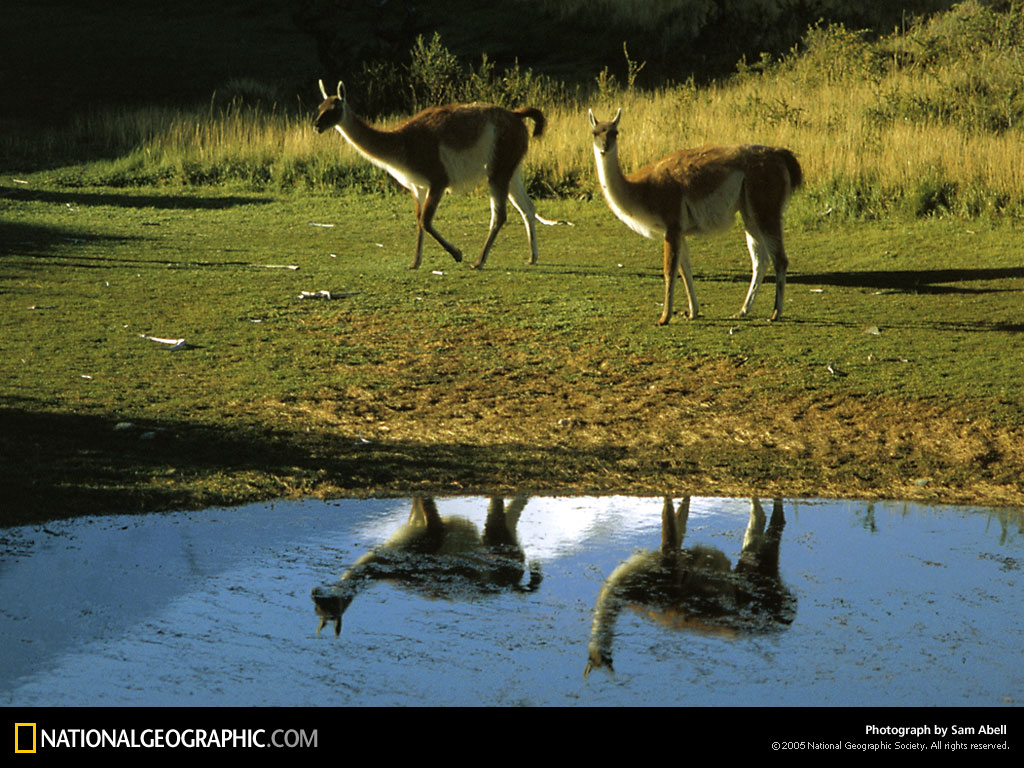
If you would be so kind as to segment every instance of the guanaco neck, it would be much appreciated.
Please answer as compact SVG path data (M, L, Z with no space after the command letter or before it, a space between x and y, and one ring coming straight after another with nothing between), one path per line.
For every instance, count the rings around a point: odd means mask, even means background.
M624 604L612 587L606 584L602 589L593 614L591 632L588 644L588 655L591 663L597 666L608 664L611 657L614 637L614 628Z
M617 155L617 140L612 140L603 151L596 144L594 148L599 180L605 198L616 217L637 233L649 238L656 238L664 233L667 225L658 214L650 210L644 202L641 183L626 178L620 168Z
M610 655L615 625L621 612L626 605L632 602L641 602L657 579L651 572L657 573L662 557L660 553L645 551L637 553L621 564L610 574L601 589L593 615L590 642L589 646L593 655L595 651L603 655ZM638 599L634 592L641 594Z
M600 185L605 196L609 203L615 207L624 210L629 210L634 184L625 178L620 168L617 155L617 141L615 141L603 152L595 145L594 150Z
M346 104L343 110L342 118L335 127L352 146L369 161L378 165L392 165L403 160L404 146L401 138L397 132L375 128L353 112Z

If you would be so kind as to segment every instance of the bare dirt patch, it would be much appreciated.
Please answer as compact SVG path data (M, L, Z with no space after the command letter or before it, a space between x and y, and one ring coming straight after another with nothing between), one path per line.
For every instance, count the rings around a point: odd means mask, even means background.
M289 497L398 496L411 493L454 494L527 493L557 495L604 494L883 498L1024 508L1022 431L966 415L952 404L913 403L808 392L791 398L772 397L752 385L768 375L725 360L692 368L634 359L618 363L581 353L561 361L539 357L477 372L441 349L410 351L410 364L400 371L387 362L372 366L364 383L324 389L319 396L238 403L238 415L209 422L148 420L127 428L109 416L0 409L1 471L6 496L0 525L83 515L224 506Z
M700 493L902 498L1009 505L1024 503L1020 471L1024 464L1021 431L1000 427L985 419L968 417L951 404L914 403L809 392L785 399L766 394L755 383L769 374L727 360L691 367L632 357L627 361L611 359L598 345L558 359L513 352L505 361L467 373L464 357L447 354L442 343L433 349L411 350L402 368L386 366L369 379L391 382L383 388L352 386L341 392L329 392L313 403L264 403L279 418L319 431L349 435L365 447L415 447L407 475L364 490L383 493L427 486L435 490L462 488L465 475L430 456L458 456L460 449L476 464L472 490L528 489L547 492ZM521 466L498 455L535 457Z

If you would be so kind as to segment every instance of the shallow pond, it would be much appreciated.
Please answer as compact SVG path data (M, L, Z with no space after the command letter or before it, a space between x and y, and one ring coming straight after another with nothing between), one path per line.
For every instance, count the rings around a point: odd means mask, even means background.
M913 504L698 498L688 500L616 497L504 499L466 498L306 501L182 513L78 519L0 530L0 705L737 705L1006 706L1024 701L1024 609L1021 598L1024 543L1019 514ZM337 580L366 553L390 540L393 546L366 560L343 583ZM310 590L319 586L323 631ZM341 601L346 603L337 637L334 628ZM443 523L454 516L473 524Z

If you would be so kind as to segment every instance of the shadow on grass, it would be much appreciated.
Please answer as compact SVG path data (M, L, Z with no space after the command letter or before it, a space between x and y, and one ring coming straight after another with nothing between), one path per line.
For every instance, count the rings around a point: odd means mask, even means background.
M925 294L959 294L990 293L1015 290L1014 288L982 287L967 287L963 283L999 281L1024 278L1024 267L999 268L910 270L876 270L820 273L814 274L791 274L786 281L793 284L829 285L839 287L868 288L879 290Z
M128 208L150 208L176 210L221 210L246 205L267 204L272 201L264 198L249 196L209 196L183 195L151 195L114 192L82 192L24 189L0 186L0 198L19 201L34 201L77 206L108 206Z
M1007 267L1003 268L840 271L813 273L788 272L787 284L824 285L838 287L873 289L883 291L941 295L956 294L980 294L1017 291L1021 288L992 286L974 287L963 284L974 282L989 282L1024 278L1024 267ZM601 274L632 277L659 282L663 280L660 265L653 262L644 270L613 268L606 265L586 269L547 261L544 266L556 268L568 276L591 278ZM751 278L750 272L718 269L706 264L695 269L694 278L698 291L701 282L737 283L747 285ZM764 284L774 284L775 278L770 269L764 280Z
M225 260L211 261L197 260L181 261L138 256L133 258L116 256L102 246L126 243L140 243L149 239L143 235L97 234L63 227L17 222L0 222L0 259L6 257L20 262L20 268L47 269L55 265L87 269L109 269L112 265L129 266L133 269L165 269L169 267L191 268L206 267L216 268L245 266L252 263L246 260ZM75 248L87 248L81 252Z
M0 408L0 527L86 515L127 514L176 509L196 509L327 493L340 496L402 495L415 492L464 494L519 489L531 491L592 490L580 487L581 467L615 478L618 463L631 455L629 448L612 446L576 451L569 461L559 446L429 444L366 442L357 436L327 432L287 433L256 425L223 428L175 421L129 423L112 416L37 411L37 404ZM697 470L686 462L657 468L658 477L674 488Z
M24 256L51 256L57 246L64 247L68 245L99 244L99 245L142 240L142 236L128 235L97 235L59 226L42 225L19 222L0 222L0 257L13 255Z

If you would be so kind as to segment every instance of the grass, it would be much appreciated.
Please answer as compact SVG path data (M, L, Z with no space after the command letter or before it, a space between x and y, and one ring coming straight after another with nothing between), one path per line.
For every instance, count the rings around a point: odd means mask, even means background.
M471 272L428 243L421 270L408 272L414 235L411 201L334 136L315 136L310 125L316 86L284 106L263 83L235 81L234 96L213 95L203 107L182 107L183 91L140 107L136 98L30 128L11 119L0 141L0 396L0 472L7 502L0 523L101 511L203 506L302 495L531 491L863 496L1024 505L1021 291L1024 284L1019 228L1024 206L1019 40L1024 14L1016 4L1001 14L969 1L950 12L875 40L837 25L813 28L789 55L741 64L733 78L706 84L664 82L641 89L647 69L624 44L625 78L603 69L590 87L574 89L520 67L464 66L436 40L420 43L415 100L433 92L537 102L550 119L546 136L532 145L525 174L542 213L575 225L540 229L540 266L525 267L526 245L519 221L509 222L483 272ZM622 106L622 159L628 170L685 145L745 141L791 146L801 158L807 182L786 216L791 275L783 323L733 319L750 276L741 230L691 242L702 318L655 328L661 302L660 249L616 222L597 194L585 110L607 117ZM445 200L437 225L471 257L486 235L487 205L480 195ZM187 348L172 352L144 336L186 338ZM50 7L45 4L14 19L29 27ZM402 69L381 67L378 93ZM301 292L327 290L333 299L299 299ZM258 34L285 43L274 31L268 16ZM767 316L770 283L754 311ZM230 70L230 57L209 72Z
M750 270L740 231L693 243L706 323L679 323L667 335L652 326L660 301L659 247L629 233L608 215L602 204L547 203L543 209L578 220L576 228L542 229L542 270L530 271L520 265L522 229L515 221L502 236L503 255L482 281L438 251L419 273L405 270L413 237L411 206L407 198L248 197L137 195L112 190L88 195L54 192L43 202L8 202L5 207L18 248L44 232L55 254L5 255L5 265L22 276L7 279L6 299L22 296L25 306L46 306L49 291L60 296L60 311L9 312L8 339L25 333L25 317L45 328L51 314L62 318L51 344L59 344L68 326L90 326L99 306L109 321L93 346L71 343L61 356L90 347L133 365L153 351L136 341L137 333L189 337L202 360L212 355L220 378L226 366L254 362L225 352L257 343L267 335L266 325L299 323L310 332L291 340L287 381L305 376L298 361L323 345L311 326L321 315L337 322L338 306L367 315L390 316L395 326L473 326L497 313L509 327L585 339L609 323L626 324L613 348L634 347L669 355L685 337L688 357L711 357L728 350L778 368L792 367L792 353L763 348L762 333L719 338L741 300ZM793 326L830 326L833 333L802 350L812 364L864 365L870 386L879 386L864 358L874 348L879 356L896 356L895 340L860 338L866 328L918 327L943 332L929 341L950 340L950 346L919 350L912 339L903 356L923 355L930 365L964 365L977 373L965 388L993 397L1010 377L1013 355L991 360L985 348L961 349L955 345L969 333L1013 331L1019 318L1005 294L1019 273L1020 250L1006 247L1015 231L1003 227L967 228L960 223L923 222L915 225L810 230L792 237L796 251L790 303L801 301ZM467 245L482 240L487 225L484 199L451 198L442 209L446 229ZM336 303L296 302L301 289L354 294ZM248 368L228 380L247 391L254 374ZM946 254L950 251L977 266L967 269ZM943 315L921 314L940 300ZM51 212L40 216L14 216L25 209ZM261 268L259 264L298 266L297 270ZM936 381L912 397L932 396ZM794 344L806 332L791 326ZM48 226L55 211L63 225ZM563 277L573 283L571 294L564 291ZM789 337L785 325L771 333ZM587 249L578 248L585 230Z
M437 37L414 48L409 72L418 101L444 98L528 101L542 108L550 120L545 137L533 145L524 175L533 194L542 197L593 197L596 187L586 114L590 107L604 118L623 108L622 163L629 170L683 147L711 143L760 143L792 148L806 170L807 192L791 213L805 223L824 216L847 220L954 216L966 219L1024 219L1024 94L1018 40L1024 22L1024 11L1017 7L1001 15L970 1L951 12L875 41L841 26L812 28L791 55L742 66L730 79L700 87L692 83L665 83L642 90L628 82L600 81L589 89L571 88L517 67L500 71L492 65L461 65ZM31 139L13 130L0 143L0 156L10 170L51 168L46 180L65 186L227 186L253 191L358 189L381 194L392 188L383 172L370 167L335 135L317 136L309 123L318 94L312 79L301 96L303 109L253 97L256 86L230 100L214 97L200 110L167 106L86 111L66 125L40 130L34 125ZM356 107L380 82L349 78L348 89ZM398 67L383 77L392 91L406 88ZM623 51L629 70L643 66ZM390 125L402 117L392 114L379 122Z
M627 232L599 201L543 201L541 213L575 223L540 231L540 265L529 269L523 228L510 220L483 272L472 272L429 243L420 271L408 271L414 231L409 198L125 189L74 190L24 184L0 197L4 231L0 290L3 394L3 473L9 517L221 504L293 495L522 490L534 491L768 493L907 497L1020 504L1022 397L1019 369L1024 343L1018 310L1024 283L1019 234L1011 225L938 220L789 227L791 275L784 322L731 319L744 294L750 271L740 229L692 243L702 318L657 329L661 287L659 246ZM446 199L437 225L471 254L487 232L486 200L480 195ZM142 335L187 339L188 349L171 352ZM772 286L767 284L754 310L766 317ZM299 299L301 291L331 291L333 300Z

